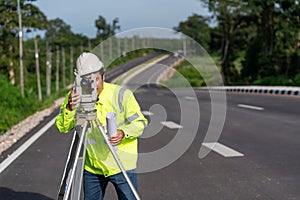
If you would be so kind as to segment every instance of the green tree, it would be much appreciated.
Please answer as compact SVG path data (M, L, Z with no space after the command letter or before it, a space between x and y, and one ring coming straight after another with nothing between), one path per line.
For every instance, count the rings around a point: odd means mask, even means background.
M5 0L0 0L0 51L1 55L0 64L0 72L4 74L8 74L12 80L16 79L14 75L18 68L18 31L18 25L17 1ZM40 29L40 30L44 29L47 20L45 15L38 8L31 3L36 0L20 0L20 5L21 9L22 19L24 30L29 31Z
M250 80L254 78L255 80L258 76L263 77L269 75L274 75L275 70L274 55L273 56L275 41L275 33L274 29L275 23L274 16L275 18L275 13L274 0L270 0L262 1L253 0L249 2L249 6L252 11L251 15L257 28L256 33L255 39L250 43L247 53L244 72L248 72Z
M221 40L220 45L221 65L225 83L237 82L240 77L236 65L238 59L242 64L241 76L246 82L250 83L258 79L270 76L275 77L279 75L286 79L293 78L300 71L299 60L300 33L299 28L299 0L267 0L263 1L257 0L199 0L206 5L213 14L212 15L217 22L217 27L211 30L214 40L211 45L215 47L219 40L214 38L220 36Z
M237 73L233 63L238 56L238 52L232 47L236 44L242 40L239 39L244 37L241 35L246 33L242 32L241 29L247 26L247 20L244 19L248 16L249 10L246 1L240 0L199 0L208 7L209 11L213 13L213 17L217 20L218 24L218 28L220 32L222 40L221 41L221 70L223 77L225 83L229 83L233 82L232 77L235 77ZM240 48L240 45L235 45L238 48Z
M55 51L56 47L62 47L66 48L67 53L68 51L71 46L74 50L74 56L78 56L80 53L79 51L87 50L89 43L89 39L88 37L81 34L73 33L71 29L71 26L66 23L61 19L59 18L55 18L57 19L50 20L48 24L49 24L46 30L45 35L45 39L48 43L48 45L52 46L52 51ZM69 58L66 59L69 60Z
M300 24L300 12L299 1L293 0L280 0L275 6L278 13L278 20L275 27L276 42L274 47L275 51L276 59L278 63L281 66L279 74L283 74L287 77L291 77L300 72L300 65L299 61L300 57L300 28L299 30Z
M211 39L210 34L210 29L208 25L209 19L202 16L195 14L191 15L193 16L188 17L188 19L179 23L178 27L174 27L174 30L181 32L189 36L199 43L202 47L208 51L209 49L209 44Z
M210 28L210 35L211 41L210 39L209 46L210 52L220 54L221 49L220 49L222 41L222 36L221 32L219 28L219 26L215 26L217 27Z
M119 21L119 19L117 18L114 19L112 23L112 24L107 23L105 18L104 17L100 15L96 21L95 20L95 25L97 29L97 31L96 38L99 39L104 40L111 36L115 34L117 30L120 30L120 26L118 25Z
M56 45L60 46L64 46L64 47L68 46L72 46L72 45L76 40L74 42L75 35L71 30L71 26L65 23L62 19L58 18L51 20L48 23L48 25L45 34L45 39L52 45L56 46Z
M267 1L249 0L249 6L252 10L251 17L257 28L255 37L251 42L247 51L245 62L244 61L243 77L246 77L250 81L254 81L254 80L269 76L274 76L283 75L288 79L297 72L297 68L299 68L299 64L297 64L298 56L297 51L299 51L299 6L296 0L265 0Z

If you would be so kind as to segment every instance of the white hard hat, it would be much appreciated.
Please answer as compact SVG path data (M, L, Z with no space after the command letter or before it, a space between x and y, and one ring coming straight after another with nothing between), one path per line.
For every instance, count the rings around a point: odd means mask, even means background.
M102 62L100 60L95 54L87 52L84 52L78 57L76 65L77 69L77 73L81 76L100 71L103 67L104 66Z

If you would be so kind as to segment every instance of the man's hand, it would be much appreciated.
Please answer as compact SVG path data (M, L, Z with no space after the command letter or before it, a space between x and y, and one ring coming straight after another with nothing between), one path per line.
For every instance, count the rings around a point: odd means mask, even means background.
M80 98L79 94L76 94L75 91L75 87L73 87L69 96L68 103L66 107L69 111L73 111L78 103L80 102Z
M120 143L124 137L124 132L121 130L117 130L117 133L111 137L109 139L110 143L114 146L119 145L117 144L121 144Z

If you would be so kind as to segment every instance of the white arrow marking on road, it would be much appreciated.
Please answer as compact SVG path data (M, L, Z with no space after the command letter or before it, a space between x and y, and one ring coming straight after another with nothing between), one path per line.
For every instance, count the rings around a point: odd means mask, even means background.
M171 121L165 121L161 122L161 124L171 129L177 129L184 128L182 126Z
M240 157L245 155L241 153L226 146L217 142L213 142L211 143L202 143L202 145L208 148L225 157Z
M242 104L241 104L236 105L239 107L251 109L258 110L264 110L264 108L255 106L248 105Z

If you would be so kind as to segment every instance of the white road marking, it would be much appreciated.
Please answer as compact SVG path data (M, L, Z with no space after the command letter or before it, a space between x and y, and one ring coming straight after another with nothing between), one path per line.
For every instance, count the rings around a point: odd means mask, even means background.
M184 128L180 125L175 123L176 122L168 121L165 121L161 122L161 124L171 129L177 129Z
M202 145L208 148L225 157L240 157L245 155L241 153L226 146L217 142L213 142L211 143L202 143Z
M196 100L198 98L195 97L185 96L184 99L189 100Z
M142 114L145 116L152 116L154 114L152 112L146 111L142 111Z
M43 134L54 124L55 120L55 118L54 118L49 122L41 129L29 139L23 144L14 152L9 156L1 163L0 164L0 174L16 159L31 145Z
M242 104L241 104L236 105L239 107L251 109L258 110L264 110L264 108L255 106L248 105Z

